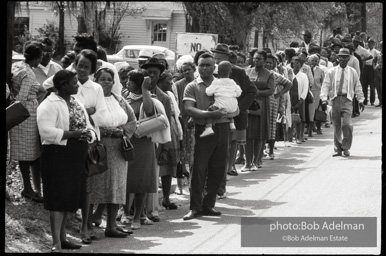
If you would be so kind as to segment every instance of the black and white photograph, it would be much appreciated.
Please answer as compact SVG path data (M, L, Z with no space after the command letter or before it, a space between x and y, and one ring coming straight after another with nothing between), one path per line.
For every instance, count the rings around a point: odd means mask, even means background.
M269 254L380 255L382 239L382 140L383 2L238 2L120 1L6 1L6 24L6 63L5 68L6 106L5 169L4 253L155 254Z

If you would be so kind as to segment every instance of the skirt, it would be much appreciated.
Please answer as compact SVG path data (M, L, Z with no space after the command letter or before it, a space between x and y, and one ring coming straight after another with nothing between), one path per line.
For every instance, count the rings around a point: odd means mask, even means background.
M236 143L241 145L245 145L246 143L246 129L242 130L238 130L234 131L232 136L232 140L236 140Z
M127 180L127 184L126 197L130 193L156 193L157 191L158 179L156 171L156 164L155 145L150 139L145 137L139 138L132 137L130 140L134 147L134 159L128 162Z
M70 212L76 212L81 206L84 190L86 166L88 143L84 141L80 141L68 138L66 146L58 145L43 145L41 153L41 169L43 186L44 202L44 208L49 211Z
M107 154L107 158L108 170L104 173L92 176L88 178L90 183L90 193L91 191L90 200L91 204L100 204L104 203L117 204L126 204L127 170L128 162L124 160L122 149L122 138L102 137L100 142L106 146Z

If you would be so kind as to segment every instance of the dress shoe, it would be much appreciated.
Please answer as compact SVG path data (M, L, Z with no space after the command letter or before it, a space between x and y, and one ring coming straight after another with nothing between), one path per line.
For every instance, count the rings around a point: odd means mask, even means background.
M374 106L376 107L381 107L383 105L379 104L377 105Z
M332 155L333 157L342 156L342 152L340 151L339 150L336 154Z
M183 220L189 220L195 218L197 218L199 214L198 211L192 210L190 210L183 218Z
M344 150L343 154L345 155L343 156L348 156L346 157L350 156L350 154L349 150Z
M214 208L206 207L200 212L202 215L211 216L220 216L222 213L218 211L217 212Z
M154 222L160 222L160 220L159 216L153 216L150 218L148 218Z
M227 172L228 175L233 176L238 176L238 173L236 169L233 169L229 172Z
M112 230L106 231L105 229L105 235L106 237L119 238L124 238L128 236L130 234L122 232L121 232L117 230Z
M76 244L69 241L62 241L61 244L62 249L68 249L72 250L79 249L83 246L82 245Z

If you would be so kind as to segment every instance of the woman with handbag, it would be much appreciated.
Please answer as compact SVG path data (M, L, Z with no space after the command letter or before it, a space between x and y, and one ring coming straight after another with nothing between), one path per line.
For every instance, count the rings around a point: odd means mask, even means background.
M123 136L131 138L134 133L136 126L136 118L132 109L125 99L111 91L114 85L114 72L108 68L101 68L94 74L94 81L101 85L104 93L104 97L107 107L106 115L110 116L110 122L105 122L103 126L100 126L101 143L106 146L107 152L107 160L108 170L103 173L95 175L90 177L90 187L91 193L90 200L91 204L90 208L92 209L94 204L99 204L97 208L107 204L107 222L105 232L106 237L124 238L129 234L121 228L117 227L116 218L120 204L126 204L126 198L127 167L128 163L124 157L122 146L123 142ZM99 210L94 218L101 219L103 211ZM89 215L89 226L92 220Z
M141 218L145 218L146 222L143 224L153 224L150 220L146 218L144 211L145 197L147 193L157 193L158 177L156 173L156 165L157 163L155 149L155 143L153 143L151 138L147 136L144 136L140 138L132 137L131 142L133 144L135 151L135 155L140 157L136 157L128 163L126 197L126 202L124 206L124 212L121 221L129 216L130 209L134 201L134 217L131 225L132 229L139 229L141 225ZM129 77L128 88L130 92L127 98L126 98L133 110L137 120L140 120L140 111L141 107L148 117L155 114L154 107L154 101L158 101L152 97L149 90L151 78L147 77L145 78L143 73L138 70L133 70L129 72Z
M31 116L18 125L9 130L10 140L10 158L19 161L19 166L23 182L23 190L20 195L36 202L43 202L41 195L40 160L40 149L41 147L36 117L38 105L37 95L39 90L40 85L32 69L38 66L42 59L43 55L43 45L35 41L27 41L24 45L24 54L25 60L13 63L11 72L13 76L11 87L11 93L28 111ZM36 192L32 189L30 178L30 168L31 170L33 184Z
M50 222L52 237L52 252L61 252L62 249L79 249L81 246L68 241L66 238L66 233L65 229L67 217L67 212L75 212L81 206L82 200L82 188L86 173L86 162L88 146L87 140L90 144L96 137L91 133L92 128L85 108L73 95L77 93L79 87L77 81L76 73L66 70L61 70L55 74L53 80L55 88L58 91L49 95L37 109L37 123L42 141L41 161L44 196L44 208L50 211Z
M255 100L257 102L256 107L260 109L256 111L249 111L248 118L248 123L246 141L246 164L242 167L241 171L256 171L257 169L262 167L262 158L263 158L265 142L269 139L270 133L270 117L271 113L269 97L273 95L274 91L274 79L271 71L267 70L264 66L267 59L267 53L264 51L258 51L253 55L254 67L246 70L247 75L257 88L257 96Z
M325 74L323 70L319 67L319 59L318 55L314 54L308 57L308 62L310 65L312 73L314 77L314 85L311 89L311 91L314 97L313 107L311 108L310 109L310 117L313 122L315 122L316 130L317 134L322 134L321 126L321 122L317 121L314 121L315 114L315 110L317 110L319 106L320 100L321 86L322 86ZM308 129L308 136L312 135L312 129Z
M305 115L305 106L304 102L307 94L309 85L307 76L303 72L299 71L302 65L300 60L298 56L294 56L291 61L291 67L293 70L294 75L292 80L293 86L290 91L290 99L292 108L291 109L292 117L291 115L292 121L292 126L289 130L289 136L292 136L292 132L295 125L296 128L296 143L301 144L305 141L303 138L305 123L306 122Z
M77 93L74 97L84 105L88 114L92 125L97 134L98 138L100 138L99 126L103 125L110 122L110 116L106 114L107 108L102 87L90 79L90 75L95 73L97 65L97 54L93 50L85 49L78 54L73 64L77 73L79 89ZM88 218L92 211L90 211L90 183L89 178L86 177L84 184L84 198L82 208L82 216L81 239L84 244L90 244L93 238L96 238L92 224L89 223Z

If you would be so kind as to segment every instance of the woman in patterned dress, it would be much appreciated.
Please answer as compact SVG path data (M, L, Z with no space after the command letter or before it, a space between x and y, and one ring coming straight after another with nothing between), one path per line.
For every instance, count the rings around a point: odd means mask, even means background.
M79 249L82 245L77 245L67 240L65 228L67 217L67 212L74 212L80 207L83 195L82 186L85 178L87 153L88 145L86 141L92 142L95 137L91 132L92 127L90 123L86 110L83 105L71 95L76 94L78 89L76 73L66 70L62 70L55 74L53 80L57 92L49 95L37 109L37 123L42 141L41 161L44 195L44 208L50 211L50 223L53 243L52 252L61 252L62 249Z
M240 171L256 171L257 169L262 167L262 158L263 158L265 142L269 139L270 133L270 117L271 113L270 106L270 96L272 96L274 92L274 79L271 71L267 70L264 66L267 59L267 53L264 51L258 51L253 55L254 61L254 67L246 70L247 75L257 88L257 96L255 100L257 100L260 108L261 109L260 114L256 115L251 114L251 111L248 115L248 120L246 148L246 163Z
M106 114L111 117L109 122L100 127L101 141L107 148L107 154L108 170L100 175L90 176L91 204L107 204L107 222L105 232L105 237L114 237L121 238L126 237L128 233L117 227L116 220L119 204L126 204L126 186L128 162L124 159L122 149L122 137L131 138L136 128L136 118L132 109L125 99L120 95L113 93L112 89L114 85L114 72L108 68L101 68L94 75L94 81L102 86L107 107ZM94 216L99 220L102 216ZM88 221L91 222L91 217Z
M270 137L268 141L269 149L269 156L272 161L275 157L273 151L274 149L276 133L276 124L279 113L279 118L283 117L285 112L284 105L285 101L284 100L284 94L289 91L292 86L291 82L283 76L276 72L275 71L277 64L278 60L277 60L275 55L268 54L266 63L265 68L271 71L273 75L275 88L274 95L270 96L271 118L270 122L271 132ZM283 103L280 106L279 103Z
M30 117L10 130L10 155L11 159L19 161L19 167L22 175L23 183L23 190L20 195L38 202L43 202L41 195L40 162L40 142L36 117L36 113L38 105L37 94L40 85L36 78L32 68L37 67L41 61L43 56L43 45L35 41L27 41L24 46L24 61L17 62L12 65L12 74L13 76L11 89L16 101L20 101L23 106L29 111ZM36 192L32 189L30 178L30 167L32 171L32 179Z

